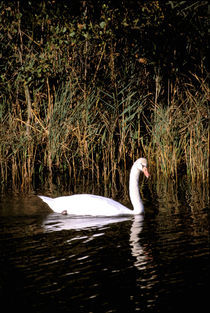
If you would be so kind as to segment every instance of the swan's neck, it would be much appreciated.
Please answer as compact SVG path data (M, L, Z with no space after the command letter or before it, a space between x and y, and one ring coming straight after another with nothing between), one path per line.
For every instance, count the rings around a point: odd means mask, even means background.
M129 187L129 191L130 199L134 209L134 214L140 214L144 212L144 207L140 196L139 187L139 178L140 172L138 168L134 165L131 170L130 175Z

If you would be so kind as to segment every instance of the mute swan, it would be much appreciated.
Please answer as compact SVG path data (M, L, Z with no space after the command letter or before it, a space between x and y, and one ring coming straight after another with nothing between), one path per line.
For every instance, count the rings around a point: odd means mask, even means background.
M133 206L133 210L128 209L128 208L116 201L109 198L104 197L95 195L87 194L77 194L70 196L66 196L54 198L47 197L43 196L39 196L54 212L59 213L67 213L72 215L95 216L108 216L131 215L142 214L144 211L144 207L140 197L139 188L138 184L140 172L141 170L148 179L149 175L147 168L147 160L144 158L140 158L135 161L131 169L129 184L129 193L131 202Z

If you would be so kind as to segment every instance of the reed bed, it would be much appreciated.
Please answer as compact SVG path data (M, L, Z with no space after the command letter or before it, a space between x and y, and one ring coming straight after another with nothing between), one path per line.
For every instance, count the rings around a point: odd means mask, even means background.
M122 182L121 173L126 173L133 160L143 155L149 159L149 165L153 179L171 178L177 181L179 177L187 176L191 182L208 182L208 144L209 140L208 123L207 98L208 89L205 82L198 79L200 87L196 89L191 85L185 85L181 92L177 89L170 101L165 104L157 101L153 102L151 93L139 96L130 85L122 88L118 93L111 94L106 91L96 88L87 94L80 94L69 81L57 90L48 90L48 95L42 95L35 91L29 118L27 109L18 111L18 106L12 105L13 110L1 115L0 171L1 175L1 185L5 186L9 184L19 185L23 190L37 178L41 181L47 179L52 181L55 176L62 175L68 179L76 181L84 176L113 188L117 189L117 183ZM2 112L6 112L6 108L3 107Z
M206 64L204 36L208 23L205 6L194 12L194 6L187 6L185 11L182 6L171 6L167 3L161 5L156 1L139 4L139 10L132 6L117 8L99 1L98 5L88 5L88 1L79 3L76 16L73 8L54 2L45 1L35 2L8 1L0 5L2 53L0 95L0 184L4 188L10 186L25 189L34 184L56 181L62 185L66 181L75 182L85 178L105 186L106 190L118 191L119 185L124 186L128 171L133 161L141 156L148 157L151 180L170 179L177 181L185 175L191 183L208 183L208 145L209 139L207 101L209 92L206 77ZM182 23L175 24L181 18L187 27L184 33ZM183 43L182 49L177 49L174 43L178 42ZM177 40L171 40L173 33Z
M192 183L196 182L209 182L209 176L208 172L209 164L209 159L208 155L209 143L208 116L208 92L207 84L196 77L199 87L197 87L187 84L182 88L182 93L178 89L173 91L174 97L166 104L153 104L153 118L151 128L151 145L150 149L156 168L157 177L163 176L175 178L176 182L181 175L187 175L190 179Z

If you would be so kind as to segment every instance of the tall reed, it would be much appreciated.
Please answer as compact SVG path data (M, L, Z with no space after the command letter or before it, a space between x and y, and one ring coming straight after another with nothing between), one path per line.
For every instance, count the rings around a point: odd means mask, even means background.
M209 91L206 83L196 77L199 83L200 87L197 91L193 86L189 86L185 91L185 98L183 114L185 117L185 122L182 122L182 127L180 131L183 139L183 147L186 166L187 170L187 174L191 177L192 182L199 181L209 182L209 144L208 103L208 99Z
M69 81L57 90L48 88L48 93L44 96L35 89L31 110L30 121L21 109L20 111L17 105L12 105L12 109L1 117L0 171L1 175L1 183L5 185L9 182L20 186L24 189L37 177L48 176L52 180L55 175L67 175L72 180L80 179L84 174L98 182L102 181L111 188L116 189L122 171L126 172L133 160L144 154L149 160L149 165L155 179L166 178L170 177L177 180L180 175L187 175L192 182L208 182L208 143L209 135L208 130L207 93L208 89L204 81L199 81L200 86L198 90L186 85L181 92L177 89L170 102L164 103L158 102L152 103L151 94L140 95L131 83L112 93L98 88L94 88L87 93L79 93L78 84Z
M161 176L170 177L177 179L180 174L185 174L190 178L191 182L208 182L209 178L208 169L209 165L208 160L209 142L208 119L208 88L206 82L195 77L198 84L196 87L188 84L182 86L182 92L178 87L170 98L170 102L166 103L154 103L152 109L153 113L150 128L151 135L150 140L150 144L147 148L147 153L151 155L151 158L156 166L157 179Z

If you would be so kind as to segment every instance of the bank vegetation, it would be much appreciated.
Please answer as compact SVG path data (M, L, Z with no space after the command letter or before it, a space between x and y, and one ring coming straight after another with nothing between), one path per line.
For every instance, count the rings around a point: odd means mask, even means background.
M186 177L190 183L208 183L208 157L209 147L208 112L207 47L206 38L207 24L206 1L166 1L163 5L162 1L131 1L127 4L98 1L58 1L8 1L0 4L0 39L1 43L0 106L0 173L2 186L14 185L26 188L30 183L40 182L62 176L66 180L76 181L83 177L114 186L120 181L120 173L126 172L137 157L144 156L149 160L149 167L152 174L152 179L157 180L162 177L176 181L181 177Z

